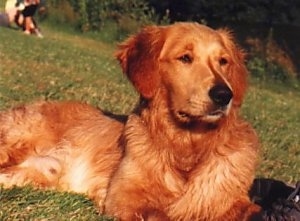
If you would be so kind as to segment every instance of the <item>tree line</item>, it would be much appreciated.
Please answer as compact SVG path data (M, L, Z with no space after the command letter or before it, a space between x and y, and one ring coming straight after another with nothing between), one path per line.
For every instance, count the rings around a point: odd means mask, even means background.
M276 24L297 24L300 20L300 0L242 0L244 1L228 0L219 1L215 0L155 0L47 0L50 7L60 7L66 1L71 5L73 9L78 15L78 25L83 31L101 29L102 23L108 19L117 22L127 17L142 24L154 22L161 23L179 21L196 21L208 24L219 22L235 22L264 23L270 27Z
M150 24L166 24L178 21L195 21L206 24L213 27L224 26L233 27L240 36L237 37L243 41L250 36L254 45L251 45L251 50L256 49L255 54L260 56L259 64L262 66L260 73L264 74L266 69L278 73L269 67L270 62L274 67L274 54L279 56L277 57L275 63L281 62L280 66L284 66L294 76L300 76L297 72L294 63L300 71L300 64L297 59L300 55L300 49L294 46L296 38L291 35L295 34L289 26L299 26L300 22L300 0L244 0L240 1L232 0L155 0L46 0L50 13L56 12L55 16L65 23L70 22L83 32L90 31L103 31L108 32L107 26L110 28L115 27L115 40L119 40L138 29L142 26ZM282 28L274 28L280 25L285 25L284 34ZM260 42L255 41L256 37L260 39ZM286 38L288 35L294 38Z

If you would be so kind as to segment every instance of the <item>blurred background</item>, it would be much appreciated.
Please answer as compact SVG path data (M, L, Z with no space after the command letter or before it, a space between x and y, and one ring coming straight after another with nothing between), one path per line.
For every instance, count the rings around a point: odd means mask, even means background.
M270 77L282 80L288 80L285 78L299 78L300 63L299 59L300 55L299 39L300 39L300 0L289 0L285 1L279 0L245 0L241 1L229 0L218 1L208 0L122 0L48 0L43 2L39 15L41 19L46 20L54 25L65 24L70 25L79 31L86 32L93 31L106 32L110 41L121 40L129 34L134 32L142 26L153 23L158 24L166 24L178 21L194 21L206 24L212 27L228 27L232 29L241 45L246 48L250 56L256 55L256 59L251 60L250 68L254 69L253 74L259 77L263 77L260 68L264 69L267 68ZM278 69L284 69L279 72Z

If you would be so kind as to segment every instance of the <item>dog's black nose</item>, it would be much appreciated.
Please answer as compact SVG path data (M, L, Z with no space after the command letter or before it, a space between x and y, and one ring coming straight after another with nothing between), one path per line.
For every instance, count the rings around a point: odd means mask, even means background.
M212 87L209 92L209 95L212 100L215 104L220 106L224 106L228 105L233 96L233 94L230 88L225 85L217 85L213 87Z

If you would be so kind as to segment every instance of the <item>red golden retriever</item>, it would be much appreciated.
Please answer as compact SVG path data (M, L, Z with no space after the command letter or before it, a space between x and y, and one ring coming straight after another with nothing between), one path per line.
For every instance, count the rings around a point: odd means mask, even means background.
M225 30L214 30L196 23L178 23L173 25L160 27L156 26L147 27L121 44L116 54L124 72L140 95L139 104L129 116L123 119L108 115L88 105L74 102L41 102L15 108L0 114L0 182L5 186L32 184L41 187L85 193L96 202L102 212L116 217L123 221L143 220L206 221L226 221L259 220L260 208L249 201L248 194L254 175L258 148L258 140L256 134L250 125L239 117L239 111L245 94L247 73L244 63L243 54L233 41L230 33Z

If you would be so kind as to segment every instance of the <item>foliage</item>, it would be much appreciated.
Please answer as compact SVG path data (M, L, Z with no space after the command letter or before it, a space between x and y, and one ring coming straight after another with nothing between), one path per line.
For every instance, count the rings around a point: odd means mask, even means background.
M117 25L117 29L120 30L121 34L127 34L137 30L137 28L146 24L152 23L156 21L156 16L153 9L149 7L148 3L143 0L49 0L48 4L51 8L55 10L60 9L67 4L71 5L72 9L75 14L79 15L76 22L75 22L80 29L80 30L84 32L92 30L101 31L107 25ZM62 15L66 13L62 11Z
M68 0L47 0L46 8L47 7L46 21L53 24L53 26L58 26L62 24L66 25L66 24L71 26L76 27L80 26L80 21L78 13L74 11L73 7L71 5Z
M300 18L300 2L296 0L283 1L279 0L261 0L257 1L249 0L240 1L230 0L219 1L203 0L184 0L167 0L163 1L159 0L47 0L49 7L59 7L67 2L71 4L75 12L79 13L80 17L80 24L85 27L87 24L89 29L95 29L99 30L103 21L107 19L117 20L124 16L140 22L157 21L158 17L164 20L166 15L170 16L162 22L168 21L169 17L172 21L185 20L205 21L207 23L219 21L226 22L261 22L265 23L270 27L275 24L282 23L295 24Z
M164 1L154 0L47 0L49 7L49 20L56 20L56 23L69 23L84 32L91 31L99 31L104 39L109 42L113 42L121 39L137 30L142 26L153 23L160 23L165 24L171 21L184 20L194 20L214 26L216 22L221 21L223 26L225 22L227 26L232 23L233 29L241 25L239 32L248 31L248 27L245 22L250 23L264 23L262 29L258 30L257 25L255 30L251 30L262 42L259 47L253 47L257 50L254 54L258 57L250 62L250 66L254 66L253 71L258 76L268 75L278 80L288 80L292 75L300 78L298 58L299 50L292 48L294 43L290 43L294 35L279 36L273 35L274 25L280 23L287 23L292 24L300 19L300 3L295 0L286 1L274 0L264 0L254 1L250 0L240 1L229 0L221 1L197 0L199 1L189 0L184 1L178 0L168 0ZM277 44L280 41L280 47L271 47L267 48L266 46ZM281 51L270 51L269 48L280 48ZM262 72L258 73L260 64L266 73ZM278 33L283 28L277 27L276 32ZM239 38L242 42L246 39Z
M156 0L148 0L149 4L154 7L159 14L164 14L167 9L170 14L170 18L172 21L181 20L193 20L200 21L204 20L209 23L218 21L227 22L240 22L244 21L251 22L265 22L271 25L278 23L288 23L295 22L299 15L300 6L299 1L295 0L284 1L278 0L261 0L257 1L249 0L240 1L230 0L217 1L207 0L188 0L184 1L178 0L168 0L164 1Z
M249 60L248 65L249 70L253 76L263 81L268 81L268 82L272 81L274 82L275 81L288 84L294 82L296 85L297 81L293 76L290 75L290 74L285 68L276 63L268 61L264 58L256 56Z
M250 37L246 40L250 47L249 54L251 58L248 63L248 67L253 76L261 80L266 81L274 81L288 83L297 83L297 71L292 59L286 51L278 44L274 40L271 31L269 36L265 39L262 40L258 38L250 38Z

